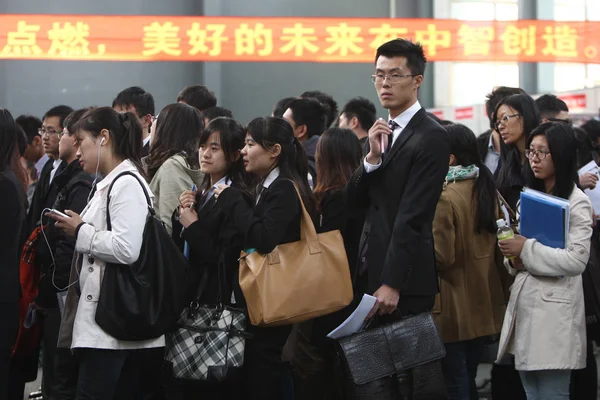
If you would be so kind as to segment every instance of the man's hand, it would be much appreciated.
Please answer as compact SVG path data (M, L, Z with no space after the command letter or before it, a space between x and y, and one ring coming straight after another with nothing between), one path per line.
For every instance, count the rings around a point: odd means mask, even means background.
M382 149L385 149L392 131L386 121L379 118L369 130L368 135L370 147L369 155L367 155L366 160L369 164L378 165L381 161Z
M589 172L580 176L580 185L582 189L594 189L596 186L598 181L598 177L596 174L590 173Z
M399 301L400 291L391 287L386 285L383 285L372 295L377 298L377 301L372 309L366 318L369 319L374 316L378 311L379 315L389 314L393 313L396 309Z

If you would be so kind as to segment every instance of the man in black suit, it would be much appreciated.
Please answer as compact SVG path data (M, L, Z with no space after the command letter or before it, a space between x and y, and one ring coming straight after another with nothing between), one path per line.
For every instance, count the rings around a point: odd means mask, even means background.
M378 300L371 313L386 316L383 320L389 321L431 310L438 290L432 231L432 223L447 171L450 152L448 137L444 128L428 116L417 100L418 89L422 83L426 60L421 46L406 40L395 39L378 48L376 58L375 73L372 77L382 105L389 110L388 122L379 118L369 131L368 151L362 166L357 170L347 187L348 198L355 206L366 209L367 218L363 232L358 281L367 293L372 293Z
M149 153L150 147L151 129L154 121L155 109L155 104L153 96L140 87L134 86L121 91L113 101L112 108L118 112L131 112L138 116L139 121L142 127L143 137L142 157L146 157Z

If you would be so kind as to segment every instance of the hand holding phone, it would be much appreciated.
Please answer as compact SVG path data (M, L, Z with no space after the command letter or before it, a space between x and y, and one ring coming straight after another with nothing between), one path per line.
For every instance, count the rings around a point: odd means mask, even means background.
M50 212L51 213L53 213L60 216L64 218L71 218L71 217L55 209L51 209Z

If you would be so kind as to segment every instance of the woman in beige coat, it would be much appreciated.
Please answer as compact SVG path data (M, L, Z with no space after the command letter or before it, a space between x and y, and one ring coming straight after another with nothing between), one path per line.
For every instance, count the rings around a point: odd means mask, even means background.
M477 392L475 381L478 364L483 352L487 337L500 332L505 310L505 300L501 275L507 276L503 266L496 262L496 220L499 210L495 186L492 175L481 161L474 133L464 125L452 124L447 127L451 148L450 165L445 186L437 206L433 227L436 258L440 282L440 293L437 297L434 309L434 316L447 352L442 364L449 400L476 398Z
M200 112L195 108L183 103L175 103L167 106L161 111L157 119L155 134L151 138L150 154L145 160L147 165L148 179L150 183L150 188L155 196L154 208L157 216L164 223L169 235L172 231L172 215L179 205L179 197L184 191L192 189L193 185L199 187L205 175L200 171L197 153L201 134L204 129L204 121Z
M515 368L519 371L528 399L568 399L571 370L584 368L586 359L586 337L583 292L581 275L588 263L592 230L592 206L587 196L576 186L577 178L575 139L572 129L564 123L552 123L541 124L529 137L526 153L529 162L526 167L525 178L528 187L569 200L570 206L570 218L567 245L565 249L550 248L533 239L520 236L498 243L505 257L517 257L510 261L504 261L510 273L516 275L502 330L498 360L506 353L515 354Z

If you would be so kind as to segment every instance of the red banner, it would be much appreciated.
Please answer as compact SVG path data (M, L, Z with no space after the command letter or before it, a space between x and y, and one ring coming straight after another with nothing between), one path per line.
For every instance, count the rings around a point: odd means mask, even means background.
M524 20L514 21L469 21L426 19L334 18L228 17L118 16L77 15L0 15L0 58L11 59L96 60L127 61L234 61L373 62L376 48L383 43L396 37L407 38L422 43L429 61L503 61L600 63L600 22L569 22Z

